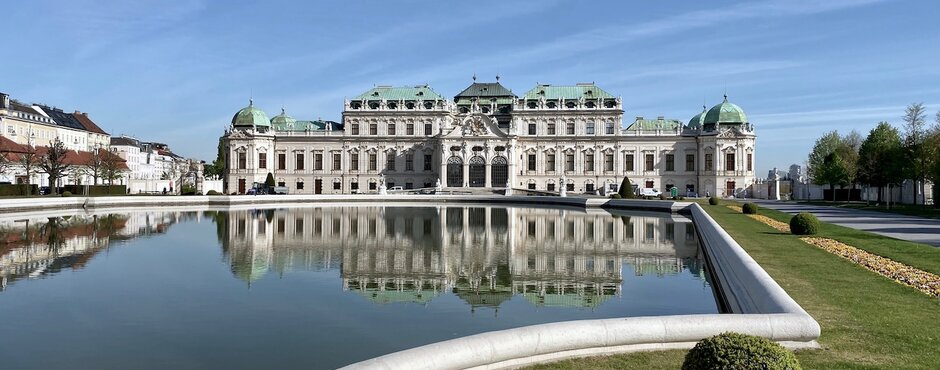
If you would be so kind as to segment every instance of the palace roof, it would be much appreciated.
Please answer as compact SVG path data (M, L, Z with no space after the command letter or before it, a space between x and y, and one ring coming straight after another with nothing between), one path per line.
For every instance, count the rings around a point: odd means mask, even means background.
M574 86L556 86L545 84L541 84L525 93L524 99L536 100L543 98L547 100L570 99L579 99L616 98L598 87L593 83L580 83Z
M447 100L427 85L418 85L420 86L407 87L377 86L352 99L365 101L380 100L394 101L405 100L405 101L412 100L420 101L429 100Z

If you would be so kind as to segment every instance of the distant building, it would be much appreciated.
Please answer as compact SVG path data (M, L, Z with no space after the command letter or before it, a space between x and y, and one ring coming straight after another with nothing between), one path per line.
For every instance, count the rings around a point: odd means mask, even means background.
M379 86L345 102L342 121L298 121L283 112L272 118L252 103L235 114L223 137L226 164L223 189L228 193L244 193L255 183L263 183L270 172L279 186L289 187L292 193L327 194L377 191L383 180L387 187L418 188L440 185L450 188L498 188L511 187L557 192L563 182L568 192L592 193L614 191L627 175L635 187L660 189L665 194L675 186L682 195L693 193L732 196L747 196L755 179L755 130L742 109L726 99L687 122L660 117L653 119L638 117L624 129L622 100L591 83L563 86L538 84L520 97L498 82L480 83L475 81L449 101L426 85L410 87Z

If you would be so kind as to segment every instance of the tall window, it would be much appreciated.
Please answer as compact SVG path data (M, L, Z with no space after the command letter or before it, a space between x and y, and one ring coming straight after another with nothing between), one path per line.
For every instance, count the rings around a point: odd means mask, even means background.
M278 153L277 160L277 165L279 170L285 170L286 168L286 154L284 153Z
M565 157L565 171L574 171L574 154L566 154Z
M341 166L342 162L340 153L333 153L333 165L332 169L335 170L341 170Z
M377 135L377 124L375 123L371 123L369 127L370 135Z
M595 132L595 123L593 122L588 122L587 121L585 130L587 135L593 135Z
M246 169L247 165L246 154L245 152L239 152L238 155L238 169Z
M323 170L323 154L321 153L315 153L314 156L314 161L315 159L314 166L314 170Z
M296 166L295 167L296 170L303 170L304 168L304 153L296 153L295 156L296 160L295 161Z
M705 153L705 170L708 171L712 171L714 167L713 164L713 154L709 153Z
M575 126L573 122L570 122L566 123L566 134L569 135L574 135L575 133Z
M377 169L377 154L375 153L369 153L368 156L369 163L367 168L371 171L376 171Z
M527 159L528 164L527 169L529 171L536 171L536 155L534 154L528 154L527 157L528 161Z
M607 122L605 125L605 133L608 135L613 135L614 133L614 128L615 126L613 122Z
M406 124L406 134L410 136L413 136L414 134L414 125L413 123L410 123Z
M350 165L350 170L354 171L358 171L359 169L359 156L360 156L359 152L353 152L352 154L351 152Z
M425 154L424 157L423 166L423 170L426 171L432 171L433 154Z
M550 135L555 135L556 133L556 127L554 122L549 122L547 125L547 134Z
M634 166L635 161L634 154L626 154L625 157L625 161L624 163L625 167L625 171L629 172L633 172L635 169L635 164Z
M351 127L351 134L354 135L359 135L359 124L352 124Z
M392 136L396 135L396 124L394 123L388 123L387 128L387 134Z
M686 157L686 171L691 172L695 170L695 158L694 154L687 154Z
M726 157L725 168L728 171L734 171L735 169L735 157L734 153L726 153Z
M605 154L604 163L604 171L614 171L614 158L613 154Z
M556 159L555 154L547 154L546 157L546 172L555 172L556 168Z
M266 153L260 153L258 154L259 158L259 163L258 167L261 169L266 169L267 167L267 162Z
M405 171L414 171L414 155L411 153L407 153L405 156Z
M390 171L395 171L395 162L396 152L394 151L390 151L388 152L387 153L387 158L386 169Z
M752 153L748 153L747 156L747 171L753 171L753 155Z
M529 123L528 126L528 134L531 135L536 135L536 124L534 123Z
M589 172L593 172L594 170L594 163L595 165L594 158L594 154L585 154L585 171Z
M665 162L666 171L675 171L675 161L674 154L666 154L666 164Z
M645 157L645 165L644 170L647 171L653 171L654 169L654 158L653 154L646 154Z

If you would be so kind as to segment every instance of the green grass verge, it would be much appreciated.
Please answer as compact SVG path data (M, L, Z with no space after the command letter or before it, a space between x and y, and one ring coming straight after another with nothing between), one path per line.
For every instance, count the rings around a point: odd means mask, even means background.
M797 356L805 369L935 369L940 361L940 301L911 288L901 285L836 256L802 242L795 236L783 233L723 206L702 206L794 299L818 321L823 331L819 341L823 349L798 351ZM686 351L651 352L571 360L537 366L536 369L576 369L587 368L610 369L678 369L681 365ZM850 233L824 224L821 236L829 237L876 238L876 235L857 231ZM761 208L761 213L782 220L790 217ZM897 257L905 257L904 249L886 248ZM925 254L929 260L935 257Z
M843 208L847 208L882 212L937 219L940 219L940 208L936 208L930 205L926 207L917 205L899 204L893 205L890 209L883 205L879 206L877 205L859 202L834 202L812 201L800 203L828 206Z

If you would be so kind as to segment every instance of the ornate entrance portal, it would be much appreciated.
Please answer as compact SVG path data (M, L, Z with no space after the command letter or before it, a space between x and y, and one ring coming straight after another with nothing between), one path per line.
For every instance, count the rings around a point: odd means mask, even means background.
M486 168L485 161L483 157L479 156L475 156L470 158L469 163L469 187L485 187Z
M446 176L447 187L463 187L463 162L461 158L456 156L451 156L447 161Z
M491 187L502 187L507 185L508 179L508 162L506 158L502 156L497 156L493 158L491 169Z

